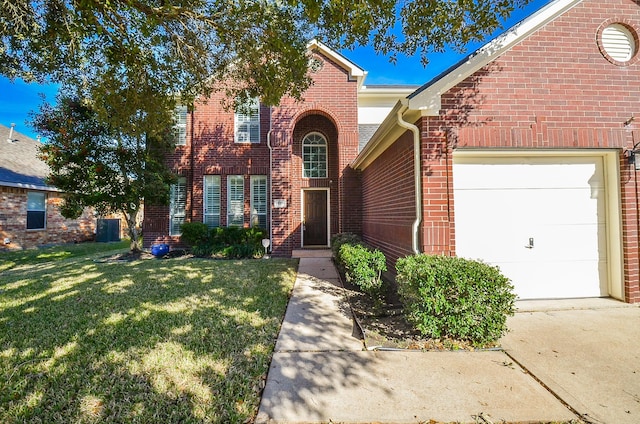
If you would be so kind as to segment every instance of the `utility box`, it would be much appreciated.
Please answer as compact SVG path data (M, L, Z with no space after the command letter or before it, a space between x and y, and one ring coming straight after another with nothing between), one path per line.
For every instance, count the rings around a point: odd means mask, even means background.
M98 219L96 229L96 242L112 242L121 240L120 235L120 219Z

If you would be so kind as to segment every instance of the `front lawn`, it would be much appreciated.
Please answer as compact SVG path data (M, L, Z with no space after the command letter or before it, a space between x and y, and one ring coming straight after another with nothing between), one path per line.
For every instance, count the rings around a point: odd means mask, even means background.
M216 261L184 258L141 260L131 262L97 261L98 253L53 253L49 256L12 258L12 254L0 254L0 422L60 423L129 422L249 422L257 411L261 390L277 335L295 277L297 262L293 260Z

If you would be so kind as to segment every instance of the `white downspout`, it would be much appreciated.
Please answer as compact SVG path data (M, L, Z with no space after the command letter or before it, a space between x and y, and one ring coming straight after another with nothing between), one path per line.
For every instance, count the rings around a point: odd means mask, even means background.
M403 120L403 113L407 108L405 107L397 112L397 121L400 126L413 132L414 146L414 174L415 196L415 212L416 218L412 227L412 247L415 254L420 254L419 239L419 226L422 220L422 185L421 172L420 149L420 132L417 126L408 122Z
M268 186L268 190L269 208L268 206L269 238L270 243L269 246L269 252L272 252L273 244L272 236L273 232L272 213L272 207L273 203L272 194L272 162L273 150L271 145L272 125L272 107L269 107L269 130L267 134L267 144L269 151L269 165Z

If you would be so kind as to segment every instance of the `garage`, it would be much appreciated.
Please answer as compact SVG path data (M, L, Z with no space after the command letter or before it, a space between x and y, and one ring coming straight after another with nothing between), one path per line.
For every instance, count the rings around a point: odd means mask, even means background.
M615 248L615 235L619 230L616 225L611 225L613 215L617 215L616 193L608 194L610 167L617 169L612 158L605 154L558 155L535 153L525 156L516 156L512 153L498 153L456 152L454 156L453 171L456 252L458 256L482 260L498 267L513 282L516 294L522 299L597 297L613 295L620 298L619 281L612 281L612 270L616 269L619 246Z

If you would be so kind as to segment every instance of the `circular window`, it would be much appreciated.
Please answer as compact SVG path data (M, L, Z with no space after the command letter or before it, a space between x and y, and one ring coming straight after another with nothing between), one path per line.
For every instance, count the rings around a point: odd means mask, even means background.
M599 39L601 50L607 59L615 63L625 63L629 61L636 55L637 49L637 37L631 28L621 23L613 23L603 28Z

